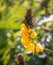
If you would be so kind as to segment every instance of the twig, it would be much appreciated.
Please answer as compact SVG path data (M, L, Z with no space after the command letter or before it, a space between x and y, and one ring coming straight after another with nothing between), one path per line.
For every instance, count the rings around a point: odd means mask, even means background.
M52 54L53 52L53 50L46 48L43 50L51 52Z

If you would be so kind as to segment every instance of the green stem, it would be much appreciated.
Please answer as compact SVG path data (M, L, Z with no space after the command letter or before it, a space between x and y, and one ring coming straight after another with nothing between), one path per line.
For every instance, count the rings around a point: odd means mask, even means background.
M52 54L53 52L53 50L51 50L47 48L46 48L43 50L51 52Z

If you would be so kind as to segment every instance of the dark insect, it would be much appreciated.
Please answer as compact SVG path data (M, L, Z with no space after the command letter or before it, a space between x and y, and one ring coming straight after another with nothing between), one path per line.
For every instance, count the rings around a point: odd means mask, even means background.
M26 65L26 63L25 59L21 53L18 53L17 58L16 56L16 61L18 64L19 65Z
M27 9L27 11L25 17L24 22L26 26L32 28L33 26L33 21L34 21L32 9L31 8Z

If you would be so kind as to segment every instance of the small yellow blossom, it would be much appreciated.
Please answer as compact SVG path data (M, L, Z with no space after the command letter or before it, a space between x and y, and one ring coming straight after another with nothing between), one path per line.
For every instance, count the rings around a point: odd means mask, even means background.
M25 43L27 42L23 39L21 39L21 41L22 45L27 46L28 44L29 43Z
M33 53L35 52L35 45L33 43L29 43L29 46L28 44L27 49Z
M27 29L22 29L21 31L21 35L24 36L29 36L28 31Z
M22 36L22 40L23 39L28 41L30 39L26 36Z
M22 24L21 27L21 29L26 28L25 24Z
M28 29L28 32L29 34L32 33L32 29Z
M30 38L34 38L38 35L34 32L36 31L33 31L30 36L32 37Z
M40 45L42 44L36 44L35 49L35 50L37 53L45 51L44 50L44 48Z
M23 40L25 39L21 39L21 43L25 46L27 46L32 42L28 39L27 41L27 39Z
M24 45L27 49L33 53L35 52L34 49L35 49L35 45L29 41L27 41L27 42L22 39L21 41L22 45ZM29 42L30 42L30 43L29 44Z

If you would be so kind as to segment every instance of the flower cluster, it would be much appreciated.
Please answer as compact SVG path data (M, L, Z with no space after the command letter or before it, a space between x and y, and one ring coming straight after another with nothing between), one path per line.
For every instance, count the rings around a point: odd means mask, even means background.
M27 49L33 53L36 51L38 54L38 52L42 52L43 51L43 47L39 44L37 44L35 39L37 35L33 29L31 28L26 27L26 25L24 24L22 24L21 29L21 35L22 37L21 41L22 45L24 45Z

